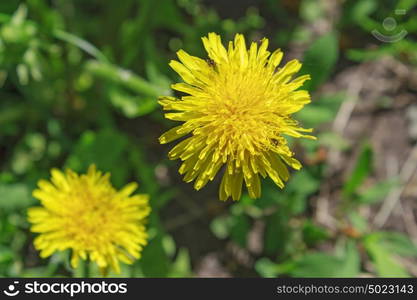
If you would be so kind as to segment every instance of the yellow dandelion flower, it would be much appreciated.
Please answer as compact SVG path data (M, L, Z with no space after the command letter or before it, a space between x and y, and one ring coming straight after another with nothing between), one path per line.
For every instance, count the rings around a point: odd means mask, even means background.
M32 232L41 234L34 239L34 247L40 251L41 257L45 258L57 251L72 249L71 265L76 268L80 258L84 260L89 259L97 264L103 274L110 268L120 274L119 260L130 265L136 259L140 258L141 250L147 242L147 235L144 223L150 212L147 194L131 195L137 187L137 183L130 183L118 192L110 183L110 173L103 174L92 165L88 170L87 174L79 175L70 169L64 173L56 169L51 170L51 181L42 180L38 181L38 189L34 190L33 196L41 201L42 207L34 207L29 209L28 216Z
M175 146L168 154L170 159L181 159L183 162L179 170L186 182L195 181L194 188L199 191L209 180L213 180L221 168L225 164L224 172L219 191L219 198L224 201L231 196L235 200L240 199L243 181L246 185L251 198L259 198L261 194L260 175L264 178L268 176L282 189L289 176L286 164L295 169L301 169L301 163L294 158L294 153L289 149L285 136L315 138L305 133L313 130L301 128L291 115L310 102L309 92L299 89L310 76L306 75L292 79L293 75L301 69L301 63L293 59L282 67L278 67L284 54L278 49L271 54L268 50L268 39L264 39L259 43L251 43L250 48L246 47L244 36L240 34L235 35L234 42L229 42L227 49L222 45L220 36L210 32L207 37L201 38L209 58L205 60L192 56L181 50L176 53L180 62L171 60L170 65L186 82L173 84L172 89L188 94L178 99L174 97L161 97L159 101L164 110L172 111L164 115L168 119L184 122L179 126L174 127L160 137L160 143L164 144L191 134Z

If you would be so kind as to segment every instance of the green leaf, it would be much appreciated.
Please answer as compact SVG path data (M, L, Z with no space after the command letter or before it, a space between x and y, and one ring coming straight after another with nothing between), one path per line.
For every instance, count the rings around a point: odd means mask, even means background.
M329 236L328 232L325 229L314 224L311 221L307 220L304 224L302 229L303 239L308 246L313 246L319 242L324 240L328 238Z
M165 234L162 239L162 243L165 253L170 257L174 256L174 255L176 251L176 247L175 242L171 235Z
M109 97L111 102L116 108L120 109L125 116L129 118L133 118L145 115L155 110L158 105L156 99L151 97L135 96L127 92L122 89L115 87L111 87L113 88L109 88Z
M339 134L335 132L323 132L317 135L317 136L319 144L336 150L343 151L348 150L350 145L349 143L346 139Z
M345 257L339 257L330 255L323 253L311 253L307 254L297 261L296 265L290 274L295 277L354 277L358 274L360 266L360 260L358 252L354 245L349 245L344 256Z
M305 170L301 170L303 171L296 172L291 178L287 186L288 189L292 192L296 192L303 195L309 195L313 193L318 190L320 183L318 179L314 177L311 173Z
M0 247L0 264L2 264L10 262L14 260L15 255L13 251L7 247L1 246Z
M370 204L375 203L379 201L382 201L392 190L400 185L400 181L396 178L391 178L384 181L382 181L368 188L363 192L359 193L357 198L355 198L359 203L364 204Z
M242 247L246 247L247 237L247 235L250 229L250 225L249 218L244 214L242 214L237 216L233 216L233 224L231 228L231 236L232 240Z
M43 267L26 268L22 270L22 272L19 277L26 278L46 277L51 277L54 275L52 274L51 274L46 266L41 266ZM73 275L76 277L83 277L80 275Z
M350 2L354 4L346 10L347 22L347 25L355 24L361 27L364 31L370 32L374 29L379 27L381 23L374 20L370 17L378 8L378 4L376 0L360 0L362 1Z
M11 22L14 25L21 25L26 20L27 14L27 6L23 4L21 4L15 12L12 17Z
M335 117L335 113L330 109L326 107L315 105L308 105L298 112L296 116L298 121L299 119L305 127L316 127L321 124L332 121Z
M147 81L139 76L133 73L132 71L120 68L111 64L93 60L89 60L85 66L87 70L98 77L102 78L111 82L116 83L128 88L132 91L146 96L155 97L159 97L159 90L155 86L151 84Z
M228 237L230 234L232 223L232 218L229 216L220 216L213 219L210 224L210 228L213 233L216 237L220 239L224 239Z
M326 81L338 59L339 52L338 39L334 32L330 32L316 40L305 53L303 61L303 66L300 74L310 74L312 78L311 80L306 82L304 86L307 89L311 91L315 90L317 87Z
M301 258L296 261L296 265L290 273L293 277L335 277L340 266L340 261L337 257L333 256L323 253L308 253Z
M417 7L417 1L415 0L399 0L401 1L397 1L396 9L403 9L407 11L413 9L416 5Z
M23 64L19 64L16 68L17 76L18 74L19 83L24 86L25 85L27 85L29 81L29 71L27 65Z
M293 233L290 229L288 224L289 218L288 214L281 211L277 211L276 213L266 218L266 229L264 237L264 243L265 253L269 255L275 255L278 253L282 255L286 254L288 245L289 247L289 242Z
M303 127L316 127L324 123L332 121L335 117L338 111L341 104L346 98L342 93L338 93L336 94L331 94L325 95L317 99L313 99L311 103L295 114L295 118L300 121L303 125Z
M160 92L161 95L166 95L168 96L172 94L172 90L170 87L171 83L172 83L170 79L158 70L156 65L153 61L149 61L146 65L146 73L147 77L152 84L156 87L157 87Z
M151 195L152 208L154 212L161 208L164 203L166 204L169 199L170 199L169 194L165 195L159 193L160 187L155 184L156 180L155 173L155 167L147 158L147 154L148 154L145 150L143 143L131 143L128 153L128 157L127 162L130 167L135 171L135 175L140 181L141 186L143 187L143 191L145 191Z
M378 59L383 56L388 56L401 57L402 54L405 53L410 56L410 60L416 61L416 55L415 57L416 49L416 43L407 39L403 39L394 43L380 45L380 47L367 49L351 49L347 51L347 57L354 61L373 61Z
M355 166L348 180L344 185L343 190L343 195L348 197L355 193L359 187L372 171L373 156L373 152L371 147L369 144L365 144L362 148L361 153L360 153Z
M112 181L116 185L120 185L125 184L125 180L127 175L127 163L125 159L125 154L128 144L128 140L126 136L119 132L110 129L106 129L96 133L91 131L87 131L83 133L66 162L66 166L72 169L80 171L85 171L90 164L96 164L97 168L103 171L110 171L112 176Z
M164 245L164 238L166 235L160 221L159 216L154 208L152 198L150 202L152 208L152 212L149 217L148 232L149 236L148 245L145 246L142 252L142 256L137 265L140 267L140 271L147 277L165 277L169 274L170 268L170 261L165 249L166 245Z
M192 275L190 257L187 249L183 248L180 248L176 259L171 266L171 270L169 274L169 277L178 277L180 278L189 277Z
M143 274L147 277L166 277L169 271L169 262L163 247L161 236L159 233L156 237L150 240L148 245L146 246L142 252L142 257L139 263L141 267Z
M255 269L262 277L269 278L276 277L278 274L278 269L277 264L271 261L270 259L266 258L262 258L257 261L255 265Z
M31 197L29 188L25 184L19 183L13 184L0 184L0 208L6 210L12 210L16 209L25 208L29 206L35 202L33 198Z
M305 20L309 22L313 22L319 19L323 16L324 10L323 3L313 0L305 0L301 2L300 12L300 16Z
M368 19L368 16L373 12L374 12L378 5L376 0L364 0L360 1L357 1L353 7L350 13L353 20L357 22L359 24L364 20Z
M355 229L362 233L366 232L368 229L368 224L367 219L358 214L357 212L354 211L350 212L348 216L350 221L350 222Z
M336 276L339 277L356 277L360 272L361 259L357 248L356 245L355 241L351 240L349 240L346 245L344 254L342 258L341 257L341 262L338 268L337 269Z
M377 274L382 277L408 277L409 275L403 265L396 261L396 260L391 254L393 253L388 249L381 242L381 236L379 232L367 235L363 240L363 244L371 259L375 267Z
M71 44L81 49L92 56L98 60L103 62L107 62L108 61L104 54L98 49L93 45L87 41L78 37L73 34L60 30L56 30L55 29L54 34L56 38L62 40Z
M342 256L336 256L318 252L309 253L297 260L295 262L294 268L289 273L295 277L356 277L360 270L360 257L354 241L349 241Z
M296 173L290 180L286 188L287 189L286 193L289 194L290 201L286 203L293 214L298 214L304 212L306 208L306 204L308 199L308 196L312 194L317 191L320 185L320 181L316 178L311 175L308 171L304 170Z
M379 235L380 242L383 247L387 249L389 252L404 256L417 256L417 247L409 238L409 237L401 233L393 232L379 232L375 235Z

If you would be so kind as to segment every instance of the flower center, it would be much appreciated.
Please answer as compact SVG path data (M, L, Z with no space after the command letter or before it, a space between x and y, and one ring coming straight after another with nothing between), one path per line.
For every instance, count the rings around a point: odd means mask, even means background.
M266 86L266 82L258 76L246 76L242 71L235 73L228 73L226 78L218 78L216 85L220 82L212 96L211 104L207 106L207 115L212 117L208 125L209 129L209 134L216 134L219 140L226 140L227 152L236 154L244 149L253 150L264 150L271 145L271 140L274 136L275 129L273 123L269 121L277 115L272 116L267 104L268 96Z
M79 190L75 191L75 195L69 197L73 201L72 205L71 214L68 219L67 230L70 235L85 245L89 248L92 247L102 240L111 236L113 226L116 221L117 211L112 203L111 198L113 195L111 190L106 189L97 191L97 187L81 186Z

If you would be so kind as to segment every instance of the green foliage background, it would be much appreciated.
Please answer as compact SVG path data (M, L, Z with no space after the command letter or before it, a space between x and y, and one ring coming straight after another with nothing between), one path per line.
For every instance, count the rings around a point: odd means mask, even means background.
M124 267L121 277L182 277L199 275L197 267L208 253L215 252L224 258L224 267L230 276L304 276L354 277L365 274L372 276L413 276L400 259L417 257L417 248L405 232L374 230L359 212L362 207L374 207L403 182L396 178L390 178L362 189L364 182L372 175L374 166L374 149L366 141L361 143L356 164L349 176L337 185L341 196L336 200L336 228L329 228L315 221L316 208L311 201L318 194L326 178L326 159L308 163L324 149L336 149L343 152L352 151L351 146L328 126L334 119L340 107L347 99L345 92L323 93L318 91L347 65L355 65L387 55L415 67L417 63L417 15L410 13L402 21L409 34L408 38L392 44L384 44L374 40L370 32L374 29L385 31L380 22L396 8L403 8L412 12L417 4L414 0L399 1L353 0L341 1L342 13L332 27L322 34L316 34L309 29L325 14L325 1L244 1L239 5L218 1L176 0L74 1L12 0L0 2L0 211L0 276L8 277L53 276L82 276L82 268L72 271L68 262L69 253L58 253L46 260L41 260L32 245L33 236L26 219L26 209L38 203L30 194L39 179L49 177L50 168L70 168L83 173L92 162L101 170L111 172L113 185L119 187L133 180L140 183L140 192L150 194L153 211L149 221L150 244L144 250L142 259L133 265ZM222 34L224 41L232 38L237 32L246 34L248 40L256 40L265 36L271 39L272 48L302 49L303 73L312 74L312 79L305 87L312 92L314 102L296 115L305 127L317 128L318 141L302 141L295 144L297 157L306 165L300 172L294 173L285 189L279 190L269 182L263 182L263 198L253 201L246 194L241 201L223 203L217 200L218 181L199 192L193 191L191 186L181 182L177 162L167 161L166 154L169 147L159 145L156 138L174 124L164 119L156 100L159 95L171 95L170 84L179 80L167 64L181 48L196 56L205 57L200 38L212 31ZM259 236L260 250L251 250L249 237L256 224L263 224L263 234ZM229 258L229 245L250 256L249 263ZM347 37L356 41L344 47ZM98 276L95 266L89 266L93 275ZM365 41L378 45L374 47L365 47Z

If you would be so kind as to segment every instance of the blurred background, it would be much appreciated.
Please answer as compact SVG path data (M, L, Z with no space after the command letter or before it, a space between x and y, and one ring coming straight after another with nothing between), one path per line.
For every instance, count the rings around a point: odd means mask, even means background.
M132 266L124 266L121 277L289 277L417 276L417 0L344 0L246 0L236 1L160 0L90 1L38 0L18 1L0 1L0 277L80 276L80 270L71 270L68 262L69 252L58 253L43 261L32 245L33 237L26 219L26 209L39 203L30 195L40 178L49 178L49 170L54 167L84 172L91 163L112 174L112 183L118 188L131 181L140 182L139 192L150 194L153 212L148 223L150 239L141 259ZM168 66L176 51L183 49L193 55L206 58L200 38L212 31L221 34L225 42L238 33L244 33L249 43L268 36L271 49L282 48L285 52L285 62L296 57L305 63L301 72L313 75L306 87L312 94L313 102L295 116L306 127L314 127L319 141L293 140L292 147L305 167L294 173L285 189L281 190L268 180L262 182L262 199L252 200L245 194L240 202L218 201L218 179L198 192L183 182L178 172L179 161L168 161L167 154L172 145L159 145L157 138L176 123L164 119L156 98L161 95L173 95L169 85L180 80Z

